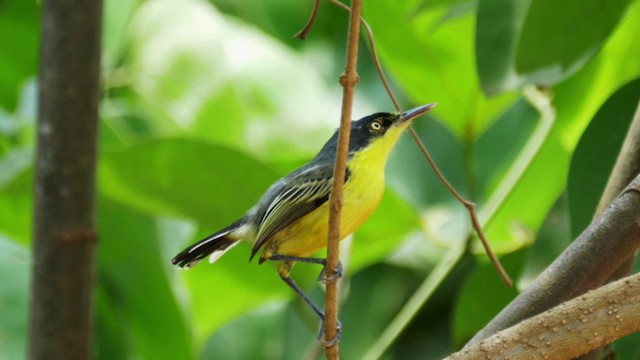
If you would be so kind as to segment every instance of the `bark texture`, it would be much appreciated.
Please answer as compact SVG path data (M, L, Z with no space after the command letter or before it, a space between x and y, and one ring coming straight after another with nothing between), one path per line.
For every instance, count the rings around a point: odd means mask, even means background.
M35 359L91 359L92 321L92 297L94 277L94 252L96 244L95 223L95 178L98 117L102 8L102 0L46 0L42 2L37 148L35 178L35 219L28 358Z
M640 174L631 183L554 262L536 279L532 285L515 299L505 308L482 330L467 345L476 343L523 320L541 313L563 302L573 298L601 285L640 247Z

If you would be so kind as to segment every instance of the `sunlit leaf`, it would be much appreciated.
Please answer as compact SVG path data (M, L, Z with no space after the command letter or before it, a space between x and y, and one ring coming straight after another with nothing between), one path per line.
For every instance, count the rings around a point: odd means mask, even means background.
M473 139L481 134L486 128L516 97L512 94L503 95L490 100L486 99L480 90L475 68L473 37L474 18L470 12L460 16L449 16L448 7L437 7L411 17L406 16L414 9L411 1L388 1L364 2L363 7L364 17L369 21L374 30L380 55L386 69L396 80L414 103L440 102L433 114L447 124L458 138Z
M140 6L133 19L127 41L132 50L125 67L132 76L132 87L137 95L144 99L153 117L151 121L161 123L168 120L177 124L182 131L199 138L220 143L270 159L278 158L287 159L293 149L313 152L321 146L323 138L316 135L338 124L339 108L320 77L317 69L303 57L248 24L221 15L211 4L201 1L165 1L161 2L147 2Z
M517 48L516 67L519 73L527 73L553 67L559 68L564 71L581 66L594 55L620 20L631 1L627 0L609 1L587 0L567 2L559 2L552 0L532 0Z
M595 59L575 75L555 88L553 99L557 114L556 122L548 137L524 175L517 183L486 229L488 238L496 245L495 252L508 251L515 244L532 240L534 231L542 224L546 213L551 207L566 185L570 157L582 133L600 105L606 100L615 89L637 76L640 71L640 44L629 39L626 34L640 30L640 12L636 11L633 18L622 24L612 36L610 40ZM504 249L500 247L509 243ZM534 204L537 210L531 209Z
M241 216L255 204L260 196L277 177L269 168L252 158L239 152L223 147L186 139L160 139L141 144L127 150L106 154L101 161L100 172L101 191L108 197L130 206L153 214L178 216L194 219L203 224L210 224L213 218L230 222Z

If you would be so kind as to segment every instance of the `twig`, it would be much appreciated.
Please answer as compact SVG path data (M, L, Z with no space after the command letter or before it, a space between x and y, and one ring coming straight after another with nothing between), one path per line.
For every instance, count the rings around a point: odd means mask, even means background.
M362 24L365 28L371 48L372 57L378 73L387 92L397 111L402 111L399 103L393 92L390 87L385 75L378 57L374 39L373 32L370 26L366 20L361 17ZM337 0L330 0L330 2L348 12L351 11L350 7L342 3Z
M446 179L437 166L412 126L409 129L411 135L437 176L450 193L462 204L464 205L468 212L474 229L478 235L485 250L504 283L509 287L514 286L512 281L493 252L487 240L475 210L476 204L465 199L460 195ZM390 86L381 65L378 57L374 38L372 30L368 23L363 19L361 19L363 25L368 35L373 60L381 80L391 100L398 111L401 111L401 107ZM329 0L334 4L347 11L351 9L344 4L336 0Z
M345 178L351 125L353 99L355 86L358 82L357 67L357 62L361 6L361 0L352 0L353 11L351 12L347 45L347 54L345 72L340 78L340 84L344 87L342 106L341 123L339 134L333 185L330 200L329 229L327 264L326 279L335 278L338 267L339 259L340 217L342 203L344 179ZM338 290L337 281L328 281L326 288L325 311L325 340L329 342L337 337ZM336 341L325 349L327 359L339 359L339 351Z
M316 19L319 7L319 0L315 0L314 6L310 17L307 23L304 27L304 28L294 35L293 37L301 40L306 40L306 38Z
M469 346L447 358L446 360L467 359L571 359L639 330L640 316L640 273L626 278L594 290L500 332L487 339Z

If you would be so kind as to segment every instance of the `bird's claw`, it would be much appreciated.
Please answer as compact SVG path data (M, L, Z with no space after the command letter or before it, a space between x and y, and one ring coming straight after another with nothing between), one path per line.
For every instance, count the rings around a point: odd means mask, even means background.
M343 274L343 268L341 262L338 262L338 265L334 272L328 278L326 275L326 269L327 265L324 266L317 280L319 282L324 284L333 283L342 278Z
M341 330L342 326L340 322L341 321L337 321L336 328L336 333L335 337L329 340L325 340L324 331L324 321L322 321L320 331L318 335L318 339L321 344L325 347L330 347L335 345L339 343L341 339Z

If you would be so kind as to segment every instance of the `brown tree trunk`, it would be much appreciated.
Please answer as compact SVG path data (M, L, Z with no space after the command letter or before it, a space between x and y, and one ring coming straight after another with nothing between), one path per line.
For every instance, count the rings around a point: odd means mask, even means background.
M87 359L91 357L92 323L92 297L94 277L94 250L96 245L95 224L95 178L98 113L102 12L102 0L44 0L42 4L39 81L39 105L35 185L35 218L29 340L29 359Z

